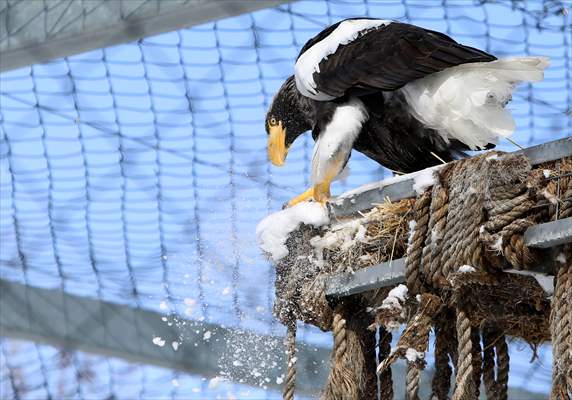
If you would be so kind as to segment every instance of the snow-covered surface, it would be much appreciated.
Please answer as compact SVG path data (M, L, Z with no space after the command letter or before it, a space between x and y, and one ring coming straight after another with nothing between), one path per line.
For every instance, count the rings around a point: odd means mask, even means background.
M461 273L471 273L476 272L476 269L473 267L469 265L464 265L460 267L459 266L458 272Z
M413 188L418 195L422 194L427 188L435 184L435 171L432 169L425 169L420 171L413 176L414 181Z
M361 129L363 123L368 117L367 111L362 101L357 98L351 98L346 104L340 105L336 108L332 119L320 133L318 139L315 143L312 160L312 182L315 184L322 182L326 179L330 179L341 173L345 164L351 153L353 144Z
M294 231L302 224L312 225L316 227L320 227L329 223L329 218L327 209L321 204L317 202L303 202L294 206L269 215L262 220L258 225L256 229L256 234L259 246L265 253L269 254L273 261L276 262L288 255L288 250L285 244L289 234Z
M407 84L401 90L404 94L413 114L426 125L436 130L446 140L457 139L474 150L485 147L488 143L497 143L499 138L509 136L514 132L516 125L510 110L504 107L511 98L518 82L536 82L543 79L543 71L550 65L547 57L516 57L481 63L471 63L453 67Z
M434 185L435 183L436 172L443 168L443 165L437 165L432 167L408 174L402 175L398 175L376 182L368 183L346 192L345 192L335 198L334 202L340 203L345 199L351 199L362 193L374 190L379 190L384 187L400 183L411 180L413 183L413 188L418 195L430 186Z
M316 43L304 52L298 59L295 65L295 75L297 88L303 95L317 100L324 101L333 99L333 97L325 93L321 93L316 90L316 84L313 77L314 72L319 72L319 63L327 57L335 53L339 46L350 43L358 37L360 32L367 30L376 28L390 24L393 21L377 19L355 19L345 21L341 23L324 39Z

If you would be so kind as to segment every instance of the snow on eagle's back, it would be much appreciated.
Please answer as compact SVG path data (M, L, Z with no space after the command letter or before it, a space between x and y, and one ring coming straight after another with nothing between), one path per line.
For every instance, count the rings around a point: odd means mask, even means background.
M320 93L315 90L316 86L313 76L314 72L319 72L319 63L330 55L334 54L340 45L348 44L357 38L360 32L370 29L374 29L383 26L389 25L392 21L388 20L372 19L354 19L341 22L327 37L316 43L304 52L298 59L295 65L295 76L297 89L305 96L320 101L328 101L335 98L324 93Z
M276 262L288 255L288 250L285 243L290 233L296 230L302 224L312 225L318 227L325 225L329 223L329 218L327 209L321 204L316 202L302 202L292 207L279 211L268 216L259 223L256 229L256 233L259 246L265 253L269 254L273 261Z

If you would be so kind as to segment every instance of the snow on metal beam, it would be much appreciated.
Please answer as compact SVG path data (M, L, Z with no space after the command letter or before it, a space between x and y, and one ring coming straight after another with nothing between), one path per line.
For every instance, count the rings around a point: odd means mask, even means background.
M362 210L371 208L372 204L381 203L388 199L392 201L398 201L407 198L415 197L416 193L413 187L415 182L415 176L425 173L426 170L400 177L398 177L395 181L385 185L376 186L368 190L365 190L357 194L333 201L330 205L331 214L335 217L341 217L350 215ZM555 160L565 157L572 156L572 137L562 139L531 147L515 152L517 154L524 154L529 160L532 165L537 165L544 162ZM444 165L440 165L427 170L439 171Z
M386 287L405 282L405 257L358 270L357 272L337 274L331 277L326 281L326 296L331 299L344 297L382 287ZM540 248L547 248L566 243L572 242L572 217L564 219L532 226L525 233L525 242L528 246ZM551 294L553 290L547 282L545 272L552 270L549 259L546 264L542 264L529 273L534 276L547 293ZM508 270L504 272L514 272Z
M285 365L282 339L278 337L258 335L247 331L225 328L212 324L181 320L170 326L162 318L166 316L157 312L139 309L132 307L68 294L60 290L38 288L0 279L0 336L41 342L61 348L78 350L125 359L129 361L179 370L205 377L214 377L220 374L222 362L232 365L233 360L240 361L244 365L239 369L233 367L233 378L243 383L257 386L261 384L278 390L277 378L283 373L281 369ZM307 394L317 394L317 390L326 379L330 350L298 343L298 357L297 390ZM256 379L249 372L260 367L262 361L269 365L275 362L278 367L265 369L266 374ZM165 341L163 347L152 343L155 336ZM171 344L175 341L180 343L176 351ZM210 339L204 340L206 332L210 332ZM184 334L184 341L179 339L180 333ZM260 382L266 378L271 380Z
M141 38L202 24L207 22L284 4L289 0L258 0L254 1L234 0L126 0L109 1L105 0L75 1L46 0L42 1L21 1L9 0L0 2L0 72L33 64L44 63L54 59L136 40Z

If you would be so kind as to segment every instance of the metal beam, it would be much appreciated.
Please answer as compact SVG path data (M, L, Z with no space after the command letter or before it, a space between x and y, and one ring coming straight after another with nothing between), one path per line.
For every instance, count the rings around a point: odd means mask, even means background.
M234 0L128 0L116 1L98 0L65 2L60 0L26 1L0 1L0 72L33 64L44 63L54 59L136 40L145 37L189 27L266 8L275 7L290 0L258 0L254 1Z
M543 248L548 248L560 245L561 244L572 242L572 217L541 224L530 227L525 233L524 238L525 244L530 247Z
M155 365L187 372L205 377L214 377L220 374L220 363L232 365L233 361L240 361L244 366L233 369L233 377L245 384L259 385L261 380L248 373L264 364L269 365L276 363L277 368L267 369L264 378L269 378L268 388L278 389L277 378L283 373L282 368L285 364L283 340L279 337L258 335L248 331L226 328L216 325L177 318L179 323L169 326L162 318L166 316L156 312L68 294L60 290L42 289L0 279L0 336L42 342L61 348L85 351L102 355L122 358L132 362ZM327 376L330 350L298 343L298 358L297 391L315 396ZM166 341L165 346L159 347L152 342L156 335ZM170 344L174 341L181 342L176 352ZM204 333L210 330L210 340L204 340ZM178 338L181 334L185 335L183 342Z
M336 199L330 203L330 210L333 217L341 217L351 215L355 213L372 207L372 204L381 203L388 199L392 201L398 201L407 198L415 197L416 193L413 187L415 182L415 177L420 174L424 174L430 170L437 171L444 166L440 165L425 170L387 180L379 185L352 195L346 195L342 198ZM529 160L532 165L536 165L546 162L572 156L572 137L569 137L517 151L515 154L524 154Z
M326 296L331 299L349 296L377 288L386 287L405 282L405 257L362 269L352 273L343 273L334 275L326 280ZM547 248L566 243L572 242L572 217L564 219L532 226L525 233L525 242L528 246L540 248ZM549 295L553 293L552 278L547 278L545 273L549 270L551 260L545 260L546 262L527 272L536 278L539 283ZM504 272L515 272L510 269Z

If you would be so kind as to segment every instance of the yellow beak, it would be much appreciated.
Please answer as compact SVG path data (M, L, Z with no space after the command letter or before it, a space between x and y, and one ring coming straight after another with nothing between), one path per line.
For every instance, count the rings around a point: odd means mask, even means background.
M281 120L278 125L269 127L268 150L268 156L270 160L274 165L279 166L284 165L288 150L285 143L286 139L286 130L282 126Z

